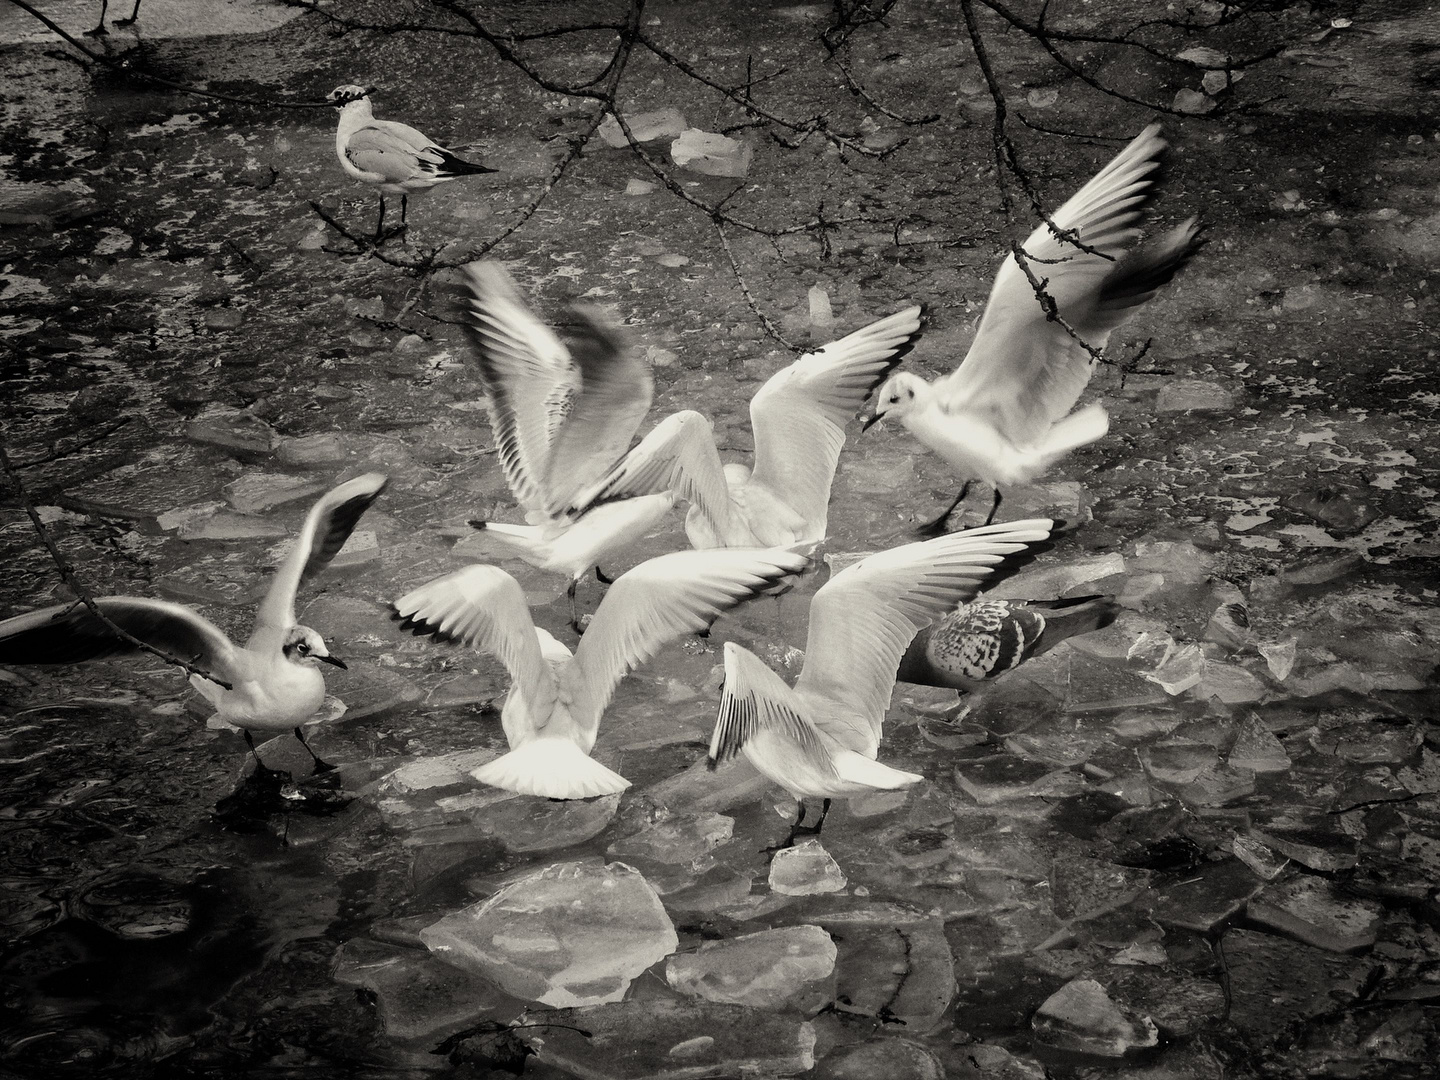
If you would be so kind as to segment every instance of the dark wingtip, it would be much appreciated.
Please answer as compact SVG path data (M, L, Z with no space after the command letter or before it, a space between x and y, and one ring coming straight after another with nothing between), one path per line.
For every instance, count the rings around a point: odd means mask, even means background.
M715 772L718 768L718 760L713 756L707 754L706 763L707 772Z
M488 520L476 518L474 519L468 519L467 524L476 530L483 531L488 528Z

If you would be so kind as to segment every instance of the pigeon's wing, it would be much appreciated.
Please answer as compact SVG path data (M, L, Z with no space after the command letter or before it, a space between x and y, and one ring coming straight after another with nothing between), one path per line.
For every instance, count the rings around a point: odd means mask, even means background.
M57 605L0 621L0 664L66 664L136 652L138 647L121 636L79 602ZM233 681L235 647L220 629L188 607L165 601L133 597L99 597L94 603L110 622L144 643L203 669L228 682Z
M764 753L770 766L779 773L793 772L838 783L839 777L821 734L807 715L805 701L754 654L733 642L724 643L724 687L708 754L711 768L739 754L750 743L754 752Z
M553 711L558 696L555 680L541 648L523 592L513 577L493 565L475 564L435 579L407 593L392 605L402 626L417 635L455 641L499 659L511 677L513 689L530 706L525 712L532 718L543 718L535 730L540 730Z
M750 411L756 449L752 480L769 488L805 520L814 541L824 537L832 482L845 436L844 425L857 414L873 391L915 346L923 326L923 309L917 305L880 320L799 359L770 378L751 401Z
M698 412L687 410L670 415L658 425L604 478L587 490L579 493L567 513L576 518L597 504L640 495L670 492L697 507L719 535L724 536L730 530L732 509L728 485L715 443L711 423Z
M249 645L262 645L261 639L283 634L296 624L295 599L299 586L325 568L346 542L362 515L384 490L388 483L387 477L379 473L368 473L340 484L326 493L312 506L298 535L275 575L266 596L257 610L254 629Z
M817 592L811 603L805 664L794 688L799 695L844 703L844 712L869 726L847 738L836 733L847 746L877 744L902 656L914 635L930 622L975 596L996 565L1007 557L1049 537L1052 521L1036 519L994 525L898 547L872 555L838 573Z
M467 324L487 397L490 418L501 467L511 491L526 510L542 510L549 504L544 485L552 445L566 421L580 389L581 375L569 352L554 331L538 319L516 289L508 274L497 262L481 261L463 267L470 319Z
M722 612L808 566L807 558L784 548L750 549L735 548L700 551L682 551L650 559L620 576L606 593L576 651L574 670L579 676L572 692L578 707L571 709L577 720L593 731L624 674L653 657L666 643L685 634L705 631Z
M1001 265L972 346L958 369L933 384L945 410L980 417L1023 448L1036 445L1053 423L1071 410L1088 382L1096 361L1060 324L1049 319L1034 287L1011 253ZM1108 318L1102 299L1105 283L1138 232L1138 223L1160 180L1167 145L1157 125L1150 125L1051 217L1058 229L1075 233L1083 244L1105 255L1094 254L1056 236L1044 222L1024 243L1028 267L1057 305L1060 316L1096 350L1104 349L1110 330L1124 318Z
M576 495L605 476L626 452L639 425L649 409L653 393L653 377L649 364L637 355L619 330L593 308L575 307L578 329L571 346L571 357L580 373L580 386L566 418L553 439L542 485L546 498L545 510L553 515L563 512Z

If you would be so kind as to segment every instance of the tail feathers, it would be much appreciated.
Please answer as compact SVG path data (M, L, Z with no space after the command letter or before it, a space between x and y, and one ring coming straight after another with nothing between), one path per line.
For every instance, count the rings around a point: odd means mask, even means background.
M1109 421L1108 414L1102 405L1096 403L1085 407L1059 420L1052 426L1036 452L1046 465L1075 449L1101 439L1108 431Z
M1113 267L1103 283L1098 301L1098 309L1118 321L1132 309L1146 303L1158 289L1169 283L1203 246L1202 226L1197 218L1192 217L1173 229L1159 240L1135 250L1124 257Z
M448 178L474 174L495 173L499 170L463 160L449 151L439 150L441 162L436 169L437 175Z
M1031 605L1042 609L1045 620L1044 630L1032 655L1039 655L1067 638L1102 629L1114 622L1122 609L1115 596L1096 595L1050 601Z
M907 788L922 781L924 776L895 769L852 751L836 753L833 760L836 771L841 779L850 783L881 790L893 790Z
M544 531L540 526L528 525L518 525L474 519L469 522L472 527L497 539L529 560L548 561L553 553L552 544L542 536Z
M495 760L472 771L471 776L482 783L523 794L556 799L580 799L618 793L630 787L630 782L590 757L571 740L563 738L535 738Z
M214 706L218 708L224 693L224 688L216 683L197 674L192 673L189 677L190 684L196 690Z

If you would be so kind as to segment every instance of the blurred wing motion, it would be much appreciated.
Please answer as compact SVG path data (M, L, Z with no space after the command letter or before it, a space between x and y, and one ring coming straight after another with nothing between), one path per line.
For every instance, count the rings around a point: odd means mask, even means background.
M137 652L139 647L121 637L78 601L67 605L57 605L0 621L0 664L65 664ZM95 603L108 619L140 641L200 667L230 682L237 650L221 630L188 607L159 600L119 596L98 598Z

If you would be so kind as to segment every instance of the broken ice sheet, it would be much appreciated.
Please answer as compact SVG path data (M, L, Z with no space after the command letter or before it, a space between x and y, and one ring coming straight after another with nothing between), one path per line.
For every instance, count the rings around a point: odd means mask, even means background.
M598 859L553 864L508 885L489 899L444 917L420 932L425 945L447 962L482 975L516 997L558 1007L593 1005L621 1000L635 977L677 948L679 938L656 893L636 870L622 863L601 864Z

